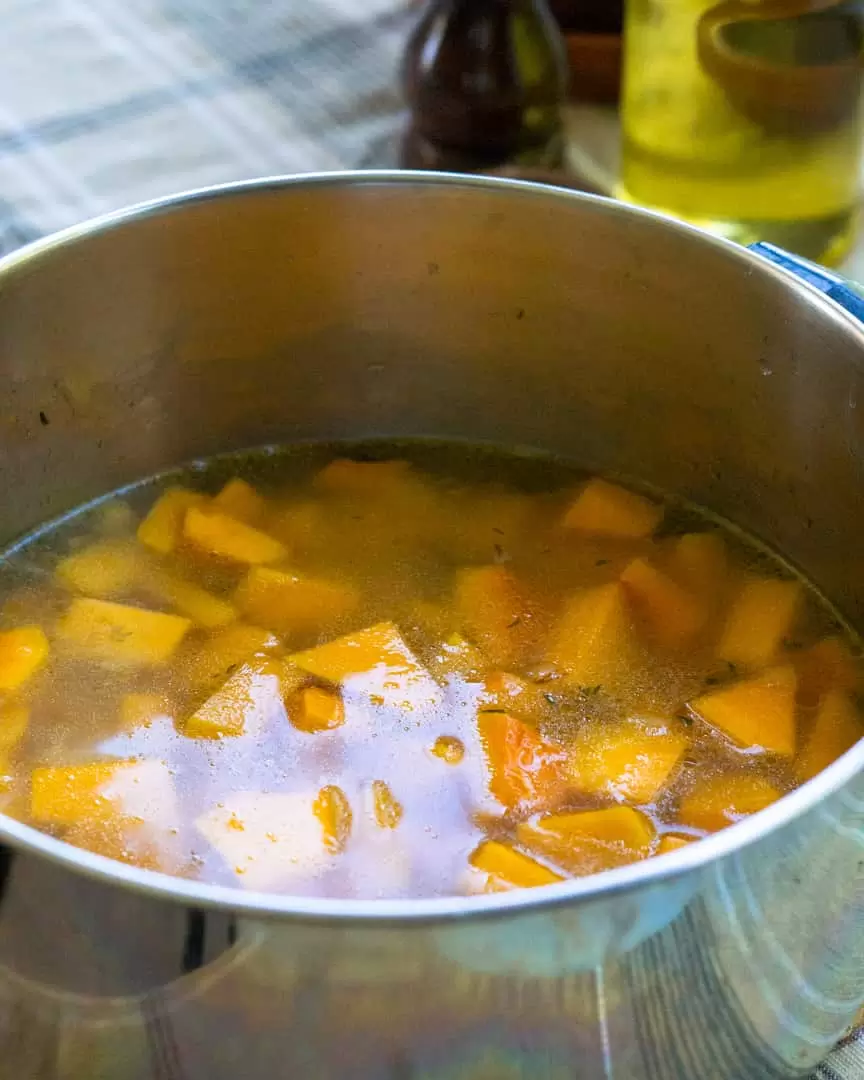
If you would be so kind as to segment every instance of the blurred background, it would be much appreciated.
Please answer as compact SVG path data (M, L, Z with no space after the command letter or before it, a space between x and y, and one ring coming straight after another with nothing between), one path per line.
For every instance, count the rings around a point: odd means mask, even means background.
M825 0L387 0L0 0L5 50L0 73L0 247L5 250L108 209L191 187L268 174L400 165L534 176L610 194L686 218L744 243L763 238L864 276L856 232L861 175L861 66L864 13L861 3Z

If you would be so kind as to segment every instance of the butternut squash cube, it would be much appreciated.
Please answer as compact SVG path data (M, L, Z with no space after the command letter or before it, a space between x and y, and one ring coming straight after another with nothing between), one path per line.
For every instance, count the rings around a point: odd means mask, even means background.
M38 825L71 826L90 820L105 820L120 812L142 817L157 813L159 800L164 796L167 787L173 790L167 766L158 761L113 760L71 766L41 767L32 770L30 816Z
M682 825L710 832L715 832L767 807L780 798L781 792L760 774L742 774L723 775L704 781L682 799L679 807L678 822Z
M486 757L489 792L507 810L548 803L554 799L562 787L562 751L556 746L546 741L531 727L512 715L501 712L481 711L477 718L479 736Z
M597 725L577 736L569 753L567 771L568 779L580 793L601 796L608 796L636 804L647 804L653 802L667 783L688 745L688 740L680 733L663 726L656 727L632 724L612 727Z
M560 670L568 684L582 686L613 685L626 675L631 664L633 652L632 620L621 584L615 582L579 591L567 603L552 636L548 657Z
M594 478L587 483L565 514L563 521L564 527L588 534L626 540L636 540L648 537L654 532L663 516L663 507L638 494L599 478Z
M802 586L796 581L766 578L752 579L745 583L732 605L718 648L718 658L745 668L758 668L769 664L776 656L785 638L791 633L802 596Z
M212 501L212 506L220 512L251 526L259 526L266 516L267 506L265 499L247 482L239 478L229 480Z
M337 459L330 462L317 473L314 479L315 486L330 491L358 495L375 495L401 486L411 473L410 462L403 460L375 461L371 462L346 459Z
M293 726L304 732L311 733L332 730L345 724L345 707L339 695L331 691L314 686L310 686L301 690L292 700L289 710L289 716Z
M24 737L29 725L30 713L27 707L19 703L7 702L0 709L0 762L5 762Z
M729 566L727 545L722 537L716 530L684 534L672 542L668 565L669 574L693 595L715 599L723 590L728 580Z
M150 575L149 581L155 593L166 603L170 604L182 615L188 618L196 625L205 629L212 630L227 626L237 620L237 612L232 604L197 585L174 575L157 571Z
M649 818L639 811L629 807L619 806L606 809L549 815L519 824L516 831L518 843L573 875L581 876L644 859L650 855L655 841L655 830Z
M281 562L287 557L287 549L278 540L244 523L218 511L194 507L187 511L183 524L183 538L192 546L212 556L240 564L253 565Z
M191 738L219 739L257 733L275 716L282 718L284 711L279 669L273 659L259 658L243 665L229 677L225 684L181 724L182 733Z
M253 567L236 592L235 602L245 616L257 624L268 628L284 636L308 631L325 629L351 614L358 607L360 596L356 589L347 584L331 582L323 579L299 576L267 567Z
M477 870L489 875L492 884L500 888L528 888L553 884L565 880L563 876L556 873L535 860L503 843L489 840L482 843L474 850L469 858L470 864Z
M244 623L235 623L216 633L182 657L178 663L182 676L194 688L202 690L225 680L238 665L264 655L276 653L280 647L279 639L267 630Z
M331 863L331 857L322 835L322 826L313 808L314 796L301 793L272 793L242 792L227 797L220 806L198 817L195 824L199 832L217 850L242 887L254 890L288 889L295 881L314 878Z
M770 753L788 756L794 755L796 744L796 706L795 699L797 678L794 669L788 665L772 669L758 676L711 692L693 701L690 707L696 714L739 746L746 748L760 748Z
M829 690L823 698L805 742L795 763L795 773L798 781L802 783L814 777L858 742L864 735L864 728L860 714L846 694L838 690Z
M696 837L678 835L669 833L663 835L660 839L656 854L659 855L667 854L679 850L693 842Z
M791 658L798 673L798 698L802 704L810 706L818 704L825 694L833 690L855 692L861 684L861 666L840 637L833 636L821 640L808 648L796 652Z
M623 572L620 579L626 595L637 612L643 618L652 641L666 648L681 648L693 643L706 624L709 612L702 601L642 557L630 562Z
M49 643L44 631L37 626L24 626L0 633L0 691L15 691L25 683L40 669L47 659L49 652Z
M321 824L324 845L329 852L336 854L343 851L351 835L353 816L348 798L340 787L329 784L321 789L313 804L313 812Z
M86 598L74 600L59 622L57 629L58 637L78 654L120 667L145 667L158 665L168 661L192 625L190 620L182 617L109 601Z
M66 587L90 596L106 598L128 592L136 583L142 571L141 551L131 542L119 540L105 540L90 545L62 559L57 565L56 576Z
M167 490L157 501L139 526L137 533L138 540L145 546L163 555L171 554L180 542L186 513L190 508L205 506L208 500L206 496L184 488L176 487Z
M408 712L433 704L438 704L442 699L440 688L408 647L394 623L384 622L292 655L289 660L297 667L321 680L359 690L370 697L376 704L397 706Z
M523 660L532 637L532 614L513 575L504 566L493 565L466 569L457 573L454 600L454 610L462 628L468 637L476 643L493 666L506 668L514 666Z

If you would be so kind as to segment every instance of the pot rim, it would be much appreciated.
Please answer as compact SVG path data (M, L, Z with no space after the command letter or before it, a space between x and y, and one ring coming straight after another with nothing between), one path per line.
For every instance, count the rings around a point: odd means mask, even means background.
M308 922L333 922L371 926L433 924L545 911L567 904L601 899L703 870L797 820L846 785L864 769L864 739L819 774L755 815L669 854L559 884L504 893L419 899L369 900L323 899L246 891L239 887L215 886L129 866L72 846L0 813L0 841L104 884L120 886L155 899L264 919L291 917ZM817 308L842 331L857 336L864 358L864 327L839 305L812 286L746 248L659 213L600 196L533 182L493 177L395 170L341 171L263 177L194 189L136 204L80 223L30 243L0 259L0 284L17 273L26 272L56 250L140 220L215 199L296 188L387 186L483 189L549 201L570 200L593 205L597 213L643 218L661 228L674 230L740 264L743 273L768 275Z

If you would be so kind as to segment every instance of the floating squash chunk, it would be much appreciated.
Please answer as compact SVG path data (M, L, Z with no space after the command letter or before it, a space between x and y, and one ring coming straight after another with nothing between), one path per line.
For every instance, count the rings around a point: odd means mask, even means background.
M350 614L357 608L360 598L358 591L350 585L309 577L301 577L267 567L253 567L235 594L235 602L243 613L254 622L283 635L299 632L327 628Z
M627 675L632 658L632 620L621 585L616 582L579 591L567 603L551 639L549 657L561 671L568 683L581 686L613 685Z
M348 459L335 459L317 473L314 479L315 486L326 490L354 495L375 495L401 487L412 472L410 462L403 460L398 460L367 462Z
M785 638L791 633L802 598L802 586L796 581L767 578L751 580L745 583L732 605L718 648L718 658L743 667L754 668L765 666L775 658Z
M706 624L709 613L704 603L698 598L643 558L632 561L625 569L620 579L626 595L646 624L651 639L662 646L670 648L680 648L692 643Z
M533 637L532 613L529 609L518 582L505 567L497 565L465 569L457 573L454 600L454 610L463 630L470 639L475 642L494 666L504 668L512 667L523 659Z
M378 826L383 829L395 829L403 817L403 806L396 798L388 784L380 780L373 780L372 788L373 815Z
M677 821L682 825L713 832L720 830L770 805L779 799L781 794L767 779L757 774L742 773L730 775L722 775L703 782L681 800Z
M29 709L22 704L7 702L0 709L0 763L4 763L24 737L28 729L30 716Z
M716 599L726 585L729 570L727 545L720 533L707 531L686 534L677 538L672 544L667 565L670 575L694 595Z
M491 885L501 888L527 888L554 884L566 879L525 854L515 850L506 844L495 841L485 841L478 846L470 856L469 861L474 868L489 875Z
M480 711L477 721L479 734L487 762L489 791L496 800L508 810L550 802L559 792L562 785L562 751L556 746L546 741L531 727L512 715L502 712Z
M588 482L567 511L563 519L563 525L567 528L591 535L622 539L640 539L650 536L655 530L663 516L663 508L650 500L617 485L595 477Z
M292 725L302 731L312 733L335 729L345 724L345 710L343 702L337 693L314 686L310 686L301 690L292 698L289 710L289 715Z
M833 636L822 640L808 648L797 651L791 658L798 673L798 700L805 705L816 705L826 693L833 690L853 692L859 688L861 681L861 666L841 638Z
M103 600L80 598L73 601L57 627L58 637L79 654L122 667L142 667L158 665L169 659L190 628L191 621L182 617Z
M212 556L241 564L253 565L275 563L284 560L288 553L283 544L267 534L225 514L210 510L193 507L187 511L183 524L183 537L192 546Z
M795 710L796 678L795 669L788 665L772 669L756 677L716 690L697 699L690 704L690 708L710 725L722 732L738 745L747 748L761 748L771 753L791 756L796 750L796 714Z
M0 691L13 691L19 688L33 676L46 661L49 651L49 643L44 631L36 626L24 626L0 633Z
M195 822L197 829L221 856L242 887L255 890L288 889L296 880L315 877L331 863L331 857L322 835L322 825L314 809L314 797L307 794L242 792L227 797L220 806L198 817Z
M266 500L248 483L238 477L228 481L212 501L212 505L216 510L251 526L258 526L265 519L267 508Z
M491 672L483 679L480 704L480 710L489 711L508 712L515 716L532 724L539 723L548 707L548 703L538 685L520 677L507 672Z
M172 605L180 614L188 618L196 625L205 629L213 630L229 625L237 620L237 611L231 603L214 595L202 587L171 574L156 572L149 576L149 581L155 593L165 602Z
M667 854L687 846L697 838L668 833L663 835L660 839L656 854L659 855Z
M172 553L181 541L184 519L189 509L206 505L208 497L184 488L171 488L160 497L140 525L137 531L138 540L147 547L163 555Z
M652 727L633 724L610 727L599 724L577 736L569 753L567 771L568 779L580 793L609 796L637 804L646 804L654 801L667 782L689 743L684 736L665 727Z
M178 663L182 677L194 688L202 689L224 680L237 665L262 655L276 652L280 646L279 639L263 628L242 623L236 623L213 635L187 655L182 657L182 663Z
M62 559L57 565L56 576L67 587L90 596L105 598L128 592L136 583L142 572L142 559L140 549L128 541L108 540L92 544Z
M623 865L646 858L651 854L655 839L655 830L649 818L637 810L620 806L606 809L544 816L536 820L519 824L516 831L519 844L549 860L569 873L580 876Z
M228 679L222 687L181 724L181 732L188 737L218 739L259 732L272 717L284 715L280 671L276 661L268 658L259 658L243 665Z
M68 766L35 768L31 777L30 817L39 825L70 826L93 820L103 821L119 813L147 820L161 820L172 813L173 785L168 767L159 761L115 760Z
M860 714L846 694L836 689L826 693L819 707L809 733L795 765L795 774L800 783L815 776L857 743L864 735L864 728Z
M348 798L340 787L329 784L321 789L313 804L313 811L322 828L324 847L333 854L343 851L351 835L353 816Z
M290 659L295 666L322 680L360 690L379 704L397 705L407 711L440 702L441 692L436 682L416 658L392 622L385 622L336 639L314 648L293 654Z

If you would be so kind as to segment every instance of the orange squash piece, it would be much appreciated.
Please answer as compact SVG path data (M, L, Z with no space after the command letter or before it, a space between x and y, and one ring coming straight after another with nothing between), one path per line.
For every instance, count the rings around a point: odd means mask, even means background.
M208 501L207 496L184 488L176 487L167 490L155 503L137 530L137 538L145 546L163 555L172 553L181 541L184 519L188 510L193 507L203 507Z
M632 662L632 620L621 585L615 582L579 591L569 600L552 635L548 658L555 663L568 683L577 686L614 685L627 674Z
M739 746L747 748L760 748L768 752L792 757L796 747L796 688L797 678L793 667L787 665L772 669L756 677L724 687L700 697L690 704L690 708L706 722L723 733Z
M430 663L431 670L440 678L445 679L460 676L474 680L478 679L487 665L479 649L459 634L451 634L439 645L435 654ZM446 620L446 615L442 611L442 619Z
M650 855L655 842L655 831L650 819L639 811L629 807L620 806L605 809L550 815L519 824L516 831L518 843L573 875L581 876L644 859Z
M551 802L560 791L562 778L562 751L556 746L546 741L531 727L512 715L501 712L481 711L478 715L478 730L487 762L489 791L496 800L508 810Z
M654 532L663 516L663 508L650 500L626 489L599 478L594 478L587 483L565 514L563 521L563 527L591 535L628 540L636 540L646 538Z
M49 642L43 630L37 626L24 626L0 633L0 691L15 691L33 677L46 661L49 653Z
M544 866L539 862L503 843L495 841L484 841L472 853L469 860L472 867L489 875L491 886L502 889L529 888L553 884L565 880L563 876Z
M644 558L638 558L630 563L622 573L620 581L629 600L646 625L651 641L668 648L681 648L692 644L706 624L709 614L706 604Z
M260 658L243 665L229 677L222 687L189 716L179 727L186 737L200 739L220 739L259 732L273 716L281 717L283 709L280 671L276 662L268 658Z
M802 783L815 776L852 747L864 736L864 726L859 712L846 694L838 690L831 690L826 693L819 707L805 742L795 763L796 778Z
M767 807L780 798L781 792L760 774L739 773L741 774L721 775L702 782L681 800L677 820L682 825L710 832L715 832Z
M722 536L714 531L683 534L672 543L667 565L669 574L695 596L709 598L713 601L724 589L728 582L729 562L727 545Z
M666 727L634 724L616 726L596 725L576 737L569 752L567 771L568 779L579 793L612 797L636 804L647 804L653 802L667 783L688 745L687 737Z
M485 710L508 712L515 716L532 724L539 723L548 704L540 687L536 684L510 673L493 671L488 674L483 681L481 694L480 709Z
M214 510L193 507L187 511L183 523L183 538L190 546L217 558L241 564L252 565L267 564L280 562L287 558L288 552L282 543L263 532L227 515Z
M162 769L161 763L143 762L132 760L114 760L71 766L34 768L31 777L30 817L38 825L69 826L90 820L103 820L118 812L117 802L126 785L116 783L127 772L129 781L134 782L137 774L146 778L146 766L156 764Z
M170 718L171 711L165 699L159 694L134 692L125 694L121 700L119 710L119 718L121 727L126 730L151 726L154 721L161 718Z
M533 636L532 629L533 614L530 610L518 582L505 567L498 565L463 569L457 574L454 596L454 610L462 628L468 637L478 645L493 666L504 668L512 667L524 658Z
M720 659L748 669L763 667L775 659L785 638L791 633L797 612L802 600L802 585L796 581L765 578L752 579L745 583L733 603L719 643L717 655Z
M329 784L321 789L313 804L313 812L320 822L323 833L323 842L328 851L335 854L343 851L350 837L352 828L353 816L348 798L340 787Z
M67 556L58 563L56 571L57 578L67 587L83 594L103 598L115 596L129 591L136 583L142 572L142 559L140 549L128 541L116 540L104 540L90 545Z
M264 655L278 652L280 645L279 639L266 629L244 623L235 623L213 634L205 641L178 658L178 668L183 679L194 689L203 690L224 681L238 665Z
M345 709L342 701L337 693L314 686L303 688L292 700L288 713L293 726L302 731L310 733L332 730L345 724Z
M18 703L8 702L0 706L0 768L24 737L28 729L30 717L29 709L24 705Z
M374 780L372 784L373 814L377 825L383 829L395 829L401 820L404 812L402 804L398 801L387 783L380 780Z
M412 472L410 462L403 460L398 460L367 462L348 459L336 459L329 463L317 473L314 479L315 486L325 490L356 495L376 495L402 485Z
M798 699L804 705L816 705L827 692L834 690L850 692L856 691L861 683L861 666L840 637L833 636L821 640L809 647L796 652L790 657L798 673Z
M235 602L244 615L253 622L285 636L297 633L326 629L351 614L359 606L360 596L357 590L346 583L337 583L317 578L303 577L266 567L253 567L236 592Z
M247 482L239 478L229 480L212 501L213 508L237 520L254 527L260 526L266 515L267 507L265 499Z
M677 835L670 833L666 833L660 839L656 854L659 855L668 854L687 846L695 840L695 837Z
M80 598L75 600L58 623L57 634L75 653L121 667L145 667L158 665L167 661L179 645L191 626L190 620L179 616L98 599Z
M172 574L155 571L148 576L148 583L159 598L164 602L173 606L178 613L188 618L197 626L210 630L222 628L237 620L237 611L232 604L197 585Z
M431 749L431 753L447 764L454 765L461 763L465 755L465 745L457 736L442 735L437 737Z

